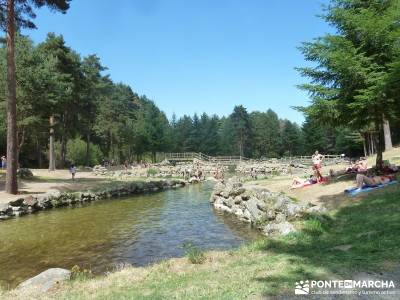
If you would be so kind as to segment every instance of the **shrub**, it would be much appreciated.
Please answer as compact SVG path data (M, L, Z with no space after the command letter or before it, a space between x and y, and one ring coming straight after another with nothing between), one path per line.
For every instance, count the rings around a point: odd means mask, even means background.
M259 251L265 251L271 248L272 246L272 244L270 240L263 238L265 239L259 239L251 243L249 246L250 251L254 251L252 252Z
M70 280L83 281L84 281L93 277L91 270L83 269L82 269L77 265L76 265L72 267L71 272Z
M280 171L276 170L272 170L271 175L274 176L280 176L281 175Z
M189 242L190 243L185 243L183 246L186 255L189 261L193 264L201 264L205 262L206 258L206 257L203 251L201 250L193 244Z
M86 149L87 145L86 142L79 138L74 138L76 139L69 140L67 144L67 154L66 156L67 160L77 165L86 165ZM90 144L89 149L89 166L98 165L101 160L103 155L100 149L97 145Z
M321 221L315 218L310 218L310 219L305 221L304 224L304 231L309 234L312 235L321 235L324 231Z
M158 172L159 174L159 170L155 168L149 168L147 171L147 176L149 177L151 176L155 176Z
M17 176L22 179L31 179L33 178L33 174L31 170L27 168L19 168L17 172Z

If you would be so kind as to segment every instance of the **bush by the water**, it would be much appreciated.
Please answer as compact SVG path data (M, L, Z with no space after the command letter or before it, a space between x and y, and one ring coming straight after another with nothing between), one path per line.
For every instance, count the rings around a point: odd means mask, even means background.
M189 261L193 264L201 264L205 262L206 258L206 257L203 251L193 244L191 243L185 243L183 246L186 255Z
M22 179L31 179L33 178L33 174L31 170L27 168L19 168L17 172L17 176Z
M71 270L71 274L70 279L73 280L80 281L84 281L88 279L93 278L93 274L92 274L91 270L85 269L81 269L78 265L74 265Z

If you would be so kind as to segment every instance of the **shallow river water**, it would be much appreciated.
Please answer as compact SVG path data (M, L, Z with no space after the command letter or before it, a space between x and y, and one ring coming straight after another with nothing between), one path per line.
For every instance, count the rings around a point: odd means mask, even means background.
M190 242L202 249L229 249L258 237L258 233L247 225L228 215L215 211L208 202L212 189L211 182L147 195L135 196L129 198L95 202L82 207L56 209L5 221L0 223L0 284L10 287L51 267L60 267L69 269L75 265L91 269L95 273L101 273L114 268L118 265L125 263L141 266L166 258L184 256L182 245L186 242Z

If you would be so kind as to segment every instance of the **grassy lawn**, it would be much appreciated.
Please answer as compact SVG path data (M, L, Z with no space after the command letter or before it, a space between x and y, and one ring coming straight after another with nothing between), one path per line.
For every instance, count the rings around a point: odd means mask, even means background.
M393 186L369 195L335 211L326 216L311 216L305 221L298 224L299 232L283 238L260 240L232 251L206 253L206 261L202 264L191 264L187 258L172 259L146 268L137 268L127 267L110 275L68 283L46 296L52 299L223 299L258 299L262 296L285 295L293 295L295 281L307 279L350 279L358 271L389 272L400 263L400 188ZM31 299L36 296L33 290L21 293L12 292L3 295L4 299L11 298ZM37 295L39 299L44 299L43 295Z

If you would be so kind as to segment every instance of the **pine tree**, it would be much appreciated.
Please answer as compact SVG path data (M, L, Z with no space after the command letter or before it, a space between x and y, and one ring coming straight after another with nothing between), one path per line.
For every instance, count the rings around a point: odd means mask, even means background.
M235 139L235 144L237 148L237 154L241 156L251 156L251 127L249 114L248 114L246 109L241 105L239 106L235 106L233 112L230 117L233 127Z
M7 3L0 6L1 20L6 20L7 44L7 88L8 92L7 113L7 164L6 193L17 194L18 190L17 176L18 160L17 120L17 99L16 86L15 63L15 25L23 27L34 28L35 26L31 20L36 16L33 12L33 7L41 7L45 5L54 10L65 12L69 7L69 0L7 0Z
M324 19L337 29L337 34L329 34L317 39L313 42L305 43L301 49L306 59L317 64L317 67L299 68L301 74L311 79L311 84L305 84L299 87L310 92L312 100L311 107L299 109L323 123L329 123L336 126L347 125L357 130L373 123L377 136L377 157L376 166L382 167L382 153L384 149L383 126L385 120L391 120L393 113L396 109L396 101L390 96L389 81L392 65L399 53L398 40L400 36L400 29L397 24L400 14L400 1L396 0L381 1L367 0L332 0Z

